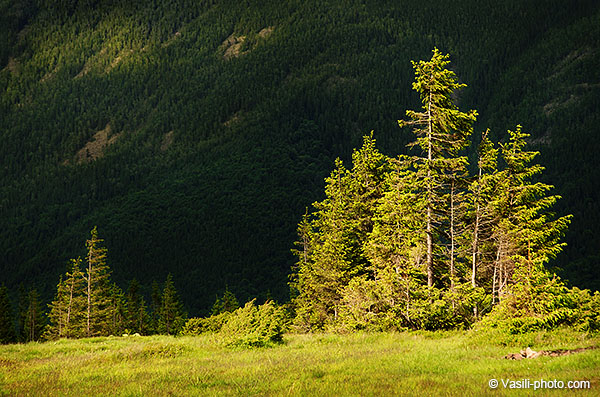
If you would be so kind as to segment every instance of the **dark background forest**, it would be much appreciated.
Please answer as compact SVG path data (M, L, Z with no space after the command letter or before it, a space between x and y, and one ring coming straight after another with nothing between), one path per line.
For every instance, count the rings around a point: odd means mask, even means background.
M487 126L496 142L506 140L506 130L520 124L532 136L530 148L541 151L539 162L546 167L543 177L563 198L555 208L559 214L574 214L564 252L551 264L571 285L600 290L600 218L598 154L600 150L600 9L597 1L415 1L143 1L1 1L0 9L0 283L35 287L48 302L70 259L84 254L84 242L94 224L105 241L114 280L124 287L134 277L149 291L151 283L171 273L190 315L204 315L227 288L242 301L255 297L285 301L289 298L288 275L295 260L291 252L298 222L309 206L323 196L324 178L330 173L336 156L348 162L353 150L372 129L381 151L391 156L405 152L412 137L396 125L406 111L420 104L411 86L414 72L409 60L427 59L433 46L451 55L451 67L468 86L459 93L460 108L479 110L474 138Z

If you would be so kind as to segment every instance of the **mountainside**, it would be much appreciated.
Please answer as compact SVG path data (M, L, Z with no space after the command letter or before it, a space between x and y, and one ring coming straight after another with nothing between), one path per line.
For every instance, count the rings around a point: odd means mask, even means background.
M114 278L121 286L134 277L148 288L153 280L162 281L170 271L191 315L204 314L227 287L243 301L250 297L288 299L287 276L295 260L290 251L296 238L296 226L307 206L322 198L324 182L338 156L345 160L371 129L382 151L389 155L408 152L405 146L413 138L396 126L406 109L418 107L418 98L411 89L414 73L409 61L427 58L434 46L451 55L453 70L469 86L460 93L460 108L479 110L474 141L487 126L500 141L519 123L533 137L532 148L541 151L540 162L546 166L544 181L555 185L563 199L558 205L560 214L572 213L575 219L565 239L569 245L555 264L563 269L561 275L580 287L599 289L600 177L595 158L600 149L600 7L596 1L459 1L449 4L443 1L278 1L254 2L177 0L145 2L45 1L0 1L0 273L6 285L36 285L48 299L69 259L83 254L81 247L94 224L105 241Z

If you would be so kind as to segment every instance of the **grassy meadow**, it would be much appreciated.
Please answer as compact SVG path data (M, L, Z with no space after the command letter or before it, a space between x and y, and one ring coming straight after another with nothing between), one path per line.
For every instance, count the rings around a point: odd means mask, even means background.
M398 333L350 334L287 334L282 345L257 349L233 349L224 347L214 335L191 337L152 336L148 337L110 337L0 346L0 395L115 395L136 396L159 395L320 395L439 395L574 394L597 395L600 390L600 348L560 357L543 357L518 361L502 359L505 354L517 352L528 345L537 350L572 349L599 345L600 337L590 337L564 330L516 337L511 339L478 335L474 332ZM559 390L503 389L501 379L559 380L590 380L591 390ZM492 377L499 381L499 389L493 390L487 385Z

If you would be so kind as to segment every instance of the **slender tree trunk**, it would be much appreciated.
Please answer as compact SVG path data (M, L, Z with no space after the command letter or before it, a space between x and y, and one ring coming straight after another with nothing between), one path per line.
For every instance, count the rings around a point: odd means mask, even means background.
M73 293L75 280L75 275L72 275L71 286L70 284L69 293L69 303L67 309L67 315L66 322L65 327L66 325L67 330L70 323L70 318L72 306L73 297Z
M433 190L431 178L432 147L432 119L431 110L432 92L429 93L428 114L428 151L427 174L427 191L428 195L427 212L427 232L426 230L427 238L427 271L428 287L433 287L433 232L432 227L433 217L432 200L433 194L432 190Z
M91 257L91 253L88 257L88 267L87 288L87 324L86 333L89 338L90 334L90 328L91 306L91 278L92 270Z
M454 292L455 282L455 213L454 209L455 183L454 178L451 183L450 206L450 240L451 245L450 252L450 271L451 291Z
M478 244L479 220L480 222L479 215L479 204L477 204L476 209L476 214L474 228L474 234L472 244L472 270L471 279L472 287L475 288L476 286L476 276L477 260Z
M499 302L503 291L503 289L505 284L506 270L501 261L502 256L501 252L502 248L502 241L500 241L497 251L495 263L495 266L498 270L498 286L497 290L498 300Z
M477 264L478 244L480 216L480 210L479 197L477 197L476 211L475 215L474 232L472 244L472 270L471 279L472 287L475 288L476 286L476 274Z
M492 288L492 303L493 305L496 301L497 287L497 267L498 266L494 265L493 273Z
M472 246L472 278L471 280L473 289L476 287L476 277L477 261L479 238L479 229L481 213L480 203L481 187L480 185L482 177L482 169L480 165L478 172L478 182L475 200L476 200L476 208L475 217L474 232Z
M59 303L58 314L58 336L61 337L62 335L63 322L64 320L61 305L60 301Z

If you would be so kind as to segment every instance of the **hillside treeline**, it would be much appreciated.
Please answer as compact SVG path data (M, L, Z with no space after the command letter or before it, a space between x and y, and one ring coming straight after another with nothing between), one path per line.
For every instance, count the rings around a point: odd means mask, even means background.
M553 264L563 267L565 277L578 286L598 288L598 193L600 178L592 156L597 153L599 64L599 15L597 1L457 1L450 4L443 1L271 1L255 2L166 0L148 2L16 0L0 2L0 269L6 285L34 285L44 303L53 299L55 286L46 280L57 280L69 259L85 255L79 240L95 225L100 225L114 261L112 278L123 287L135 276L148 294L153 280L164 280L171 272L192 315L208 314L213 301L228 286L241 300L275 298L283 302L288 296L287 275L295 260L290 250L298 217L310 203L323 199L323 183L337 155L347 163L366 132L374 129L381 153L404 153L412 134L395 126L402 109L417 108L418 100L406 88L412 79L409 59L425 59L434 46L453 54L454 68L469 85L456 100L464 108L478 107L482 115L474 126L490 126L490 140L502 141L504 131L520 123L531 133L531 146L541 150L540 162L546 166L544 177L556 185L556 193L565 197L555 210L574 215L564 254ZM475 167L476 144L468 150L471 167Z
M172 276L169 273L162 289L157 282L153 282L149 303L147 303L140 284L136 279L131 280L126 291L122 290L111 278L112 271L109 265L107 249L95 226L85 243L86 255L69 261L66 272L62 275L54 291L54 298L48 305L44 305L37 290L33 288L27 289L21 284L18 290L18 305L15 316L8 289L5 285L0 288L0 343L26 342L44 340L55 340L61 338L75 338L129 334L145 335L158 334L174 335L181 332L187 318L183 305L176 290Z

